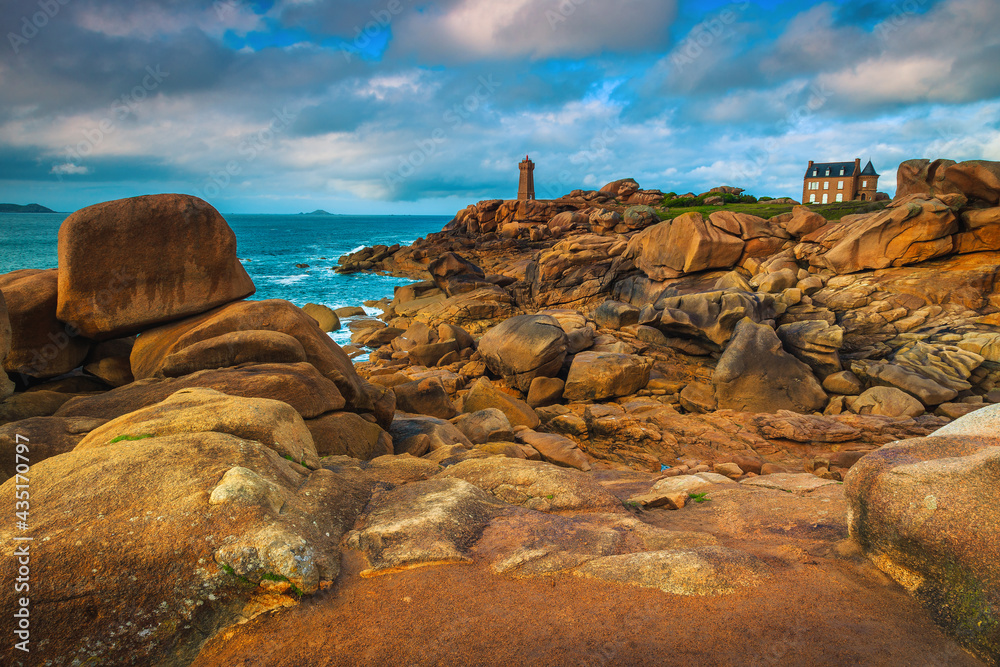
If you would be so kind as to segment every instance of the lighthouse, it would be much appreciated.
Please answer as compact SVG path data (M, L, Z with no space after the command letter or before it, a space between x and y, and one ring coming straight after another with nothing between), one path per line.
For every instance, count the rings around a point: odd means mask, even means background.
M535 165L527 155L524 160L519 163L520 173L520 179L518 193L518 201L535 200L535 192L533 176L533 172Z

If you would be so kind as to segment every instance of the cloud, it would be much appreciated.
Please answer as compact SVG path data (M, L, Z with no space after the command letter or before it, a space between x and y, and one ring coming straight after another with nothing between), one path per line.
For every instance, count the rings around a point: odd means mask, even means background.
M429 11L404 13L400 16L392 49L433 60L452 63L470 59L577 57L600 54L605 52L632 53L659 49L669 41L668 29L676 12L675 0L621 0L612 7L597 0L511 0L501 3L490 0L453 0L435 4Z
M54 165L50 171L51 174L60 175L85 175L91 173L91 169L89 167L76 165L71 163L62 163L64 164Z

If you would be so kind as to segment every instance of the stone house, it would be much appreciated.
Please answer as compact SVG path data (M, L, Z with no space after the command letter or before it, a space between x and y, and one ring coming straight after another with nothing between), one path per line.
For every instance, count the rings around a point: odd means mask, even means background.
M875 201L879 176L870 160L863 170L859 158L853 162L835 163L815 163L810 160L804 179L802 204L828 203L859 200L866 201Z

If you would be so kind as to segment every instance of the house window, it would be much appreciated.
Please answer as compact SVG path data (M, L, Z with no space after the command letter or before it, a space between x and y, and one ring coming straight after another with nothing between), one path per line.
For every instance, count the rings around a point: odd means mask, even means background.
M862 188L867 188L867 180L863 181L862 182Z
M823 183L823 189L825 190L829 190L830 188L830 182L828 181Z
M825 204L829 203L829 195L826 193L824 193L822 199L822 203Z
M836 196L836 201L838 202L842 202L844 201L844 197L843 193L838 193Z
M842 180L838 182L838 190L843 190L844 188L844 181Z
M844 176L845 174L845 169L843 168L841 168L840 172L840 176Z
M825 176L829 177L831 173L831 170L828 168L827 167Z
M819 188L819 183L817 182L812 182L808 184L808 189L811 190L818 190Z
M817 194L811 194L810 196L809 203L816 203L817 200L816 195Z

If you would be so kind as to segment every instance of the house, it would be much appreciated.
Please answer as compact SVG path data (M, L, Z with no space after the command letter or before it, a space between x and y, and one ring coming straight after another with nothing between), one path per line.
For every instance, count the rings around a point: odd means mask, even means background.
M858 200L865 201L875 201L879 176L870 160L862 170L859 157L852 163L815 163L810 160L804 179L802 203L827 203Z

